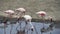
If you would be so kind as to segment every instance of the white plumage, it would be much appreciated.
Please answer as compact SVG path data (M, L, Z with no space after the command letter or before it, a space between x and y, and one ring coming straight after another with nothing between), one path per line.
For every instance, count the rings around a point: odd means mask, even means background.
M23 12L27 11L23 8L17 8L19 9L15 9L21 12Z
M46 14L46 12L42 11L40 11L35 14L41 14L42 13Z
M30 15L26 15L24 16L23 16L27 22L28 24L26 26L27 29L29 29L33 28L34 30L33 24L31 22L32 17ZM28 20L30 21L27 21Z
M34 29L34 27L32 23L28 22L27 26L26 24L26 29L30 30L28 29Z
M5 12L5 13L10 14L14 14L14 11L12 10L8 10L6 11Z
M44 11L40 11L35 14L37 14L41 16L45 16L46 14L46 12Z
M24 15L23 17L27 20L31 20L33 18L29 15Z

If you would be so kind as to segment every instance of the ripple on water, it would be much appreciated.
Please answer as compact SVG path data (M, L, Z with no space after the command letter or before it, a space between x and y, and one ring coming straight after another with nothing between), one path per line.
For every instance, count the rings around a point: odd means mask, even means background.
M40 31L43 26L43 23L39 23L33 22L31 23L35 26L36 30L34 30L33 34L37 34L36 33L37 30L38 34L41 34L41 31ZM50 32L53 34L59 34L60 33L60 29L54 28L53 31L50 31L42 34L50 34ZM13 27L12 34L16 34L17 32L16 28L19 24L20 23L15 23L17 24L13 24ZM11 25L8 25L7 29L6 27L6 34L9 34L10 33ZM4 28L0 28L0 34L4 34L3 31L4 33ZM22 27L21 26L22 30L25 25L25 23L23 21L21 25ZM51 24L45 24L44 22L44 27L46 28ZM29 30L28 34L31 34L31 30ZM17 28L19 31L20 29L20 27Z

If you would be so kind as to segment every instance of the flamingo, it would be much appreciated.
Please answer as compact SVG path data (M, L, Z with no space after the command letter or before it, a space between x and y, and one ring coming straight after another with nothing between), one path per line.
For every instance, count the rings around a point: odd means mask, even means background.
M47 15L45 11L40 11L35 14L37 14L42 17L43 21L46 21L44 19L46 15ZM43 24L43 28L41 29L45 30L44 26L44 22ZM41 34L42 34L42 33L41 32Z
M9 16L10 18L14 15L14 11L12 10L7 10L3 13L6 13L8 18ZM11 27L10 34L11 34L12 30L12 26L13 26L11 23Z
M19 19L22 18L23 15L25 15L26 10L23 8L17 8L16 10L17 14L15 15L19 15L19 17L17 21L21 20ZM20 29L21 27L21 22L20 24ZM18 26L17 25L17 27L18 27Z
M53 27L53 23L54 25L53 21L53 17L49 16L47 16L47 19L50 20L51 24L50 23L49 27Z
M46 16L46 12L44 11L40 11L35 14L37 14L42 17L43 21L45 16ZM43 22L43 26L44 28L44 24Z
M26 26L28 30L27 30L27 34L28 34L28 31L31 27L31 29L32 33L34 29L34 27L31 22L32 17L29 15L24 15L23 17L25 18ZM30 26L29 27L29 25L30 25Z
M11 17L14 13L14 11L12 10L7 10L3 12L6 13L7 17Z
M52 23L48 26L51 28L53 28L54 23L53 22L53 17L49 16L49 19ZM51 31L50 34L52 34Z
M25 15L26 10L23 8L18 8L16 9L17 13L18 16L19 13L20 16Z

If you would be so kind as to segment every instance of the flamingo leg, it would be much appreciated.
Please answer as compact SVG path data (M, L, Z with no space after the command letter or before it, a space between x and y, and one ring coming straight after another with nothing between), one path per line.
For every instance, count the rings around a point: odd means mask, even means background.
M11 25L10 34L12 33L13 25L12 23Z
M28 34L28 30L27 29L27 34Z
M36 34L38 34L37 29L36 31L35 25L34 27Z
M20 30L21 28L21 22L19 24L20 26Z
M6 24L4 24L4 34L6 34L6 27L5 29Z
M42 17L43 21L44 22L45 22L44 17L43 15ZM44 27L44 23L43 24L43 29Z

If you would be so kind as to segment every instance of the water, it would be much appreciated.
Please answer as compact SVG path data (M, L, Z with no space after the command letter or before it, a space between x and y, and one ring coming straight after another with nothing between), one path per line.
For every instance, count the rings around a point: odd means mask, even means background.
M41 34L41 31L40 31L43 26L43 23L40 23L32 22L33 26L35 26L36 30L33 31L33 34L37 34L36 33L37 30L38 34ZM42 34L50 34L50 32L53 34L60 34L60 29L58 28L53 27L53 30L51 31L45 32ZM15 23L17 24L12 24L13 25L12 28L13 26L12 33L12 34L16 34L18 32L16 31L19 30L20 29L20 25L17 29L17 30L16 30L16 28L19 24L20 23ZM10 34L11 24L10 25L9 24L6 28L6 34ZM4 34L4 28L0 28L0 34ZM49 28L47 27L51 24L50 23L46 24L44 22L44 27L47 28ZM25 25L25 23L23 21L21 25L23 27L21 27L22 29ZM32 31L30 30L29 29L28 34L31 34Z

